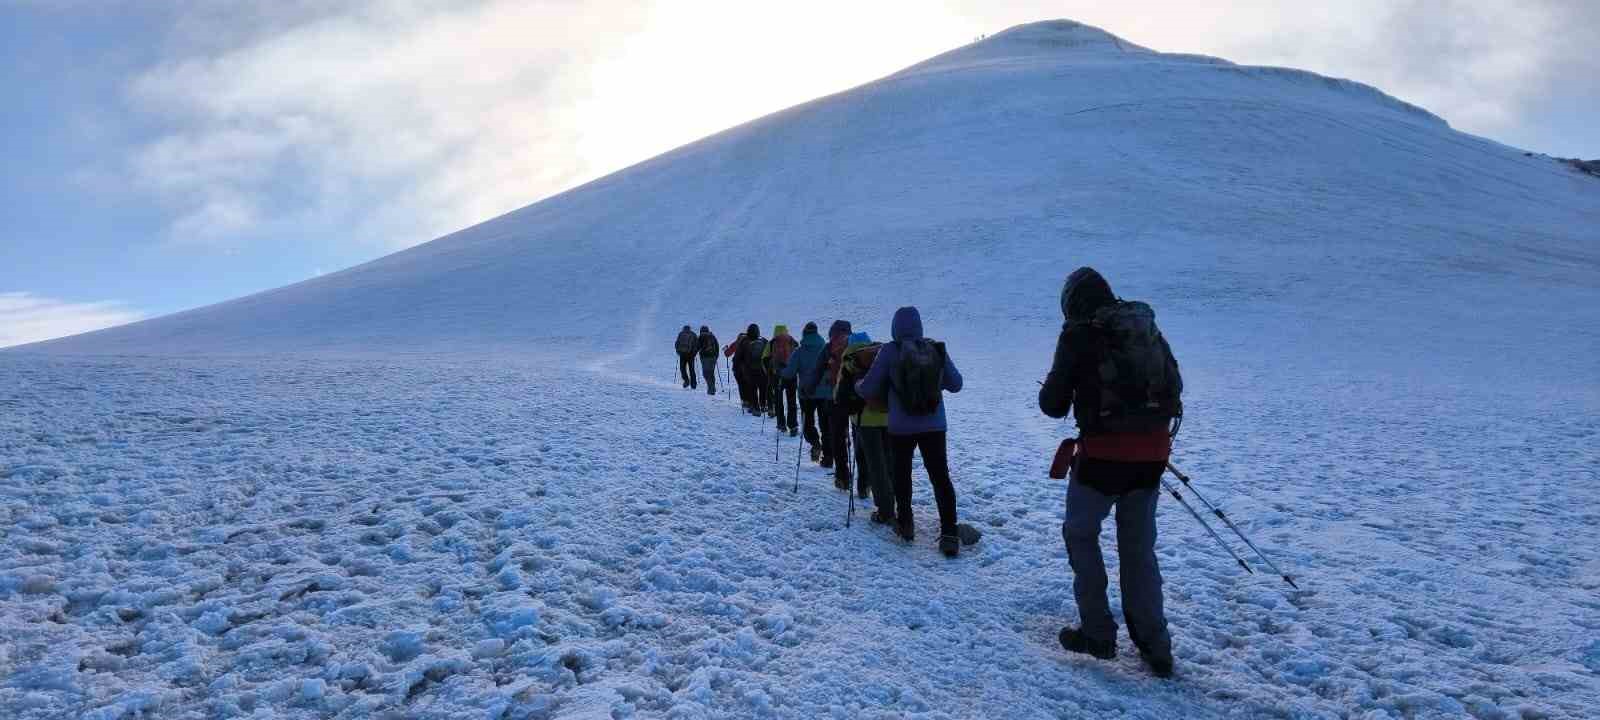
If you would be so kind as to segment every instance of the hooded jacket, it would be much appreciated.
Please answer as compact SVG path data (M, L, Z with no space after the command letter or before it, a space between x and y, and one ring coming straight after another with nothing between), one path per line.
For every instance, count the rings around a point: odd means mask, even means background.
M1065 319L1056 347L1051 368L1039 392L1038 400L1041 411L1051 418L1061 418L1072 412L1080 432L1084 457L1121 462L1164 462L1170 453L1170 438L1166 432L1144 433L1104 433L1097 430L1095 413L1099 405L1099 383L1095 366L1096 356L1094 331L1090 323L1096 311L1118 301L1107 281L1092 268L1082 267L1070 274L1064 284L1061 296L1061 306Z
M781 372L783 378L796 380L800 396L809 399L819 399L819 397L831 397L831 393L827 396L818 396L818 387L822 366L822 356L826 345L812 322L805 326L799 346Z
M942 432L947 430L945 408L942 401L933 413L920 416L907 414L891 379L891 370L899 363L899 347L902 342L923 338L923 329L919 311L914 307L903 307L896 311L891 325L893 342L881 347L867 375L856 386L857 392L868 401L886 399L889 407L888 429L891 435L908 435L929 432ZM963 377L946 352L942 390L953 393L960 392L964 384Z
M710 361L715 359L720 346L719 341L707 326L702 326L698 338L698 352L701 358L705 360Z
M684 325L677 336L675 342L675 350L681 355L692 355L698 347L698 338L689 325Z
M758 326L754 323L750 323L737 346L736 352L733 358L735 365L743 368L748 378L761 379L766 373L759 362L752 362L748 356L747 347L751 342L762 338Z
M838 378L844 350L848 342L848 337L852 332L851 324L845 320L836 320L829 328L828 341L822 359L822 376L817 384L817 397L832 400Z
M787 324L775 324L774 329L774 334L771 340L763 352L763 360L771 359L771 365L780 371L788 362L778 362L775 352L779 355L785 355L784 349L786 348L790 359L792 359L792 352L798 344L789 333Z

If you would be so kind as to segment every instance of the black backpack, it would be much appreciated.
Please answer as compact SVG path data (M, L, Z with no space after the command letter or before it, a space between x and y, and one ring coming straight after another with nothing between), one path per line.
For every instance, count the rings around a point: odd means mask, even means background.
M924 416L936 413L942 402L942 389L945 364L945 352L943 344L926 338L917 338L898 342L898 358L892 373L892 385L898 395L902 409L909 415Z
M1172 429L1172 421L1182 416L1182 380L1175 358L1156 324L1153 310L1145 303L1134 301L1119 301L1095 311L1090 325L1096 330L1095 380L1099 391L1099 405L1095 412L1096 429L1103 432L1149 432Z
M762 357L768 344L768 340L764 338L758 337L747 341L744 350L745 355L744 359L747 368L754 369L764 369L763 361Z
M692 333L688 331L681 331L676 339L675 348L680 355L686 355L694 352L697 344L697 337Z

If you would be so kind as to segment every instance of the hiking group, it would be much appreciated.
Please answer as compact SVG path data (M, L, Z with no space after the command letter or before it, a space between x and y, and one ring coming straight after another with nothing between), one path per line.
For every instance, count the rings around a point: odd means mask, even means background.
M1064 322L1037 404L1051 418L1075 417L1080 437L1062 442L1050 475L1069 478L1062 535L1067 548L1080 624L1062 629L1057 637L1064 649L1108 660L1116 655L1118 630L1107 600L1108 580L1098 540L1103 521L1115 511L1124 620L1141 658L1160 678L1172 675L1172 645L1164 612L1161 575L1155 551L1155 512L1176 429L1181 422L1181 379L1176 361L1147 304L1117 299L1101 274L1086 266L1068 276L1060 296ZM947 557L959 557L962 545L976 542L976 529L958 524L956 494L948 467L944 392L960 393L964 380L943 343L926 337L917 307L901 307L891 318L890 342L878 343L843 319L832 323L824 340L815 322L805 323L798 341L779 323L769 340L753 322L724 347L705 325L697 335L685 324L675 343L684 388L697 388L693 362L698 355L708 393L714 394L718 352L730 360L731 376L745 412L774 419L779 433L803 437L813 462L832 471L835 488L873 500L872 522L886 525L907 543L915 539L912 500L913 456L920 451L939 515L938 549Z

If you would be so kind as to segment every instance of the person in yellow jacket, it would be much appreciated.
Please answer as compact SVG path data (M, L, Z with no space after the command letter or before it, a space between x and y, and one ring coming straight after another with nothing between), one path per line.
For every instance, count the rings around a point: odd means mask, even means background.
M866 375L882 344L873 342L866 332L858 332L849 336L842 358L840 382L835 387L835 402L844 404L854 426L857 468L858 494L865 498L870 492L876 508L871 517L872 522L894 526L896 522L895 498L892 483L892 456L887 435L888 407L882 400L868 402L854 392L855 382Z

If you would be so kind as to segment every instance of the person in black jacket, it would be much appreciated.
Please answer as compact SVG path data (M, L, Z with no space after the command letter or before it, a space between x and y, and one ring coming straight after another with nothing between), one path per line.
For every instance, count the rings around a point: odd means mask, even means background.
M694 367L694 360L698 343L697 337L688 324L684 325L675 341L675 348L679 361L679 371L684 388L688 389L697 387L696 373Z
M706 325L702 325L698 338L697 350L700 360L703 376L707 386L708 395L716 395L716 370L717 356L720 349L719 341Z
M1103 521L1115 507L1123 611L1129 634L1144 660L1158 676L1170 676L1173 664L1170 638L1163 606L1162 579L1155 552L1156 532L1155 516L1160 480L1170 453L1171 439L1165 429L1149 432L1107 432L1098 425L1100 394L1098 331L1091 322L1097 310L1118 302L1107 281L1091 267L1075 270L1065 282L1060 302L1066 320L1057 342L1052 366L1037 399L1042 412L1055 419L1073 412L1080 432L1079 451L1069 478L1063 534L1074 576L1073 589L1081 620L1080 626L1063 628L1058 638L1065 649L1106 659L1116 655L1117 627L1110 611L1106 593L1108 582L1098 539Z

